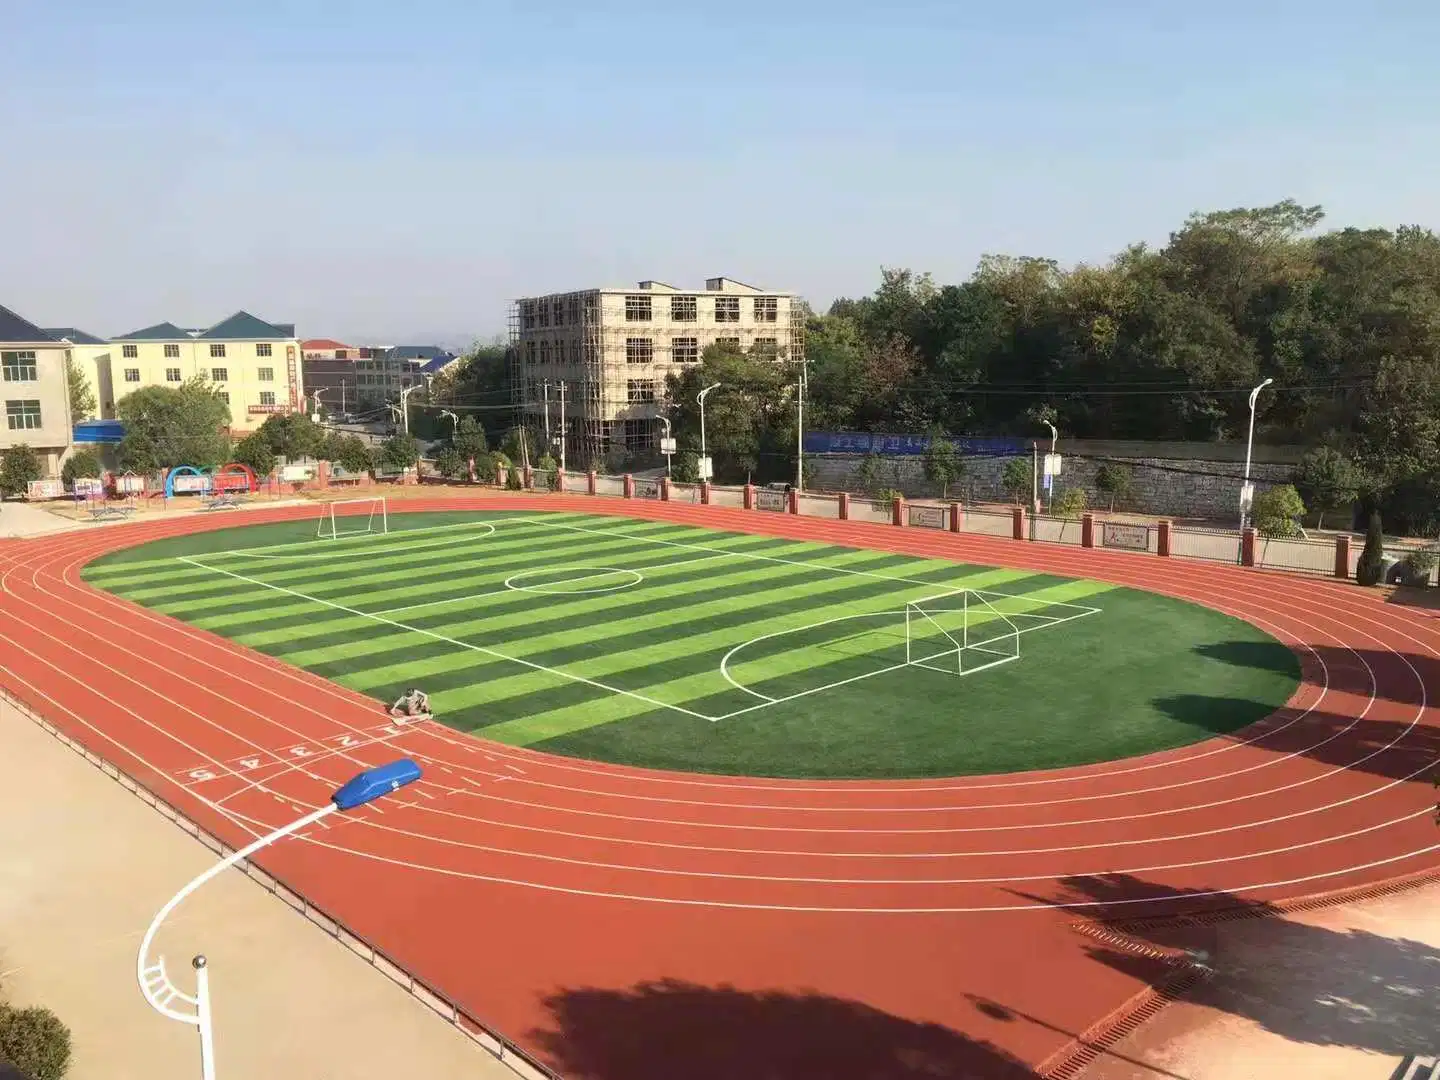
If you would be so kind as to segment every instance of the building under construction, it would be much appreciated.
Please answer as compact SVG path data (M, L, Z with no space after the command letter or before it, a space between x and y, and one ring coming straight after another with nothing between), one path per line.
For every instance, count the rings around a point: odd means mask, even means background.
M568 464L577 468L655 448L658 439L667 375L699 362L707 346L724 343L748 351L758 346L782 360L803 361L805 321L803 302L794 294L760 289L726 277L708 278L704 290L686 292L659 281L641 281L633 290L601 288L520 299L512 305L510 319L512 395L523 420L536 431L548 422L554 434L565 433ZM564 421L562 425L560 383L564 384Z

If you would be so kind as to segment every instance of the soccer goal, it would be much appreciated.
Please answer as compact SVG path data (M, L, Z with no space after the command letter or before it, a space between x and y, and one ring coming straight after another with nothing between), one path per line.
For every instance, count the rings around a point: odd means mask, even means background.
M338 539L345 536L388 533L388 516L387 503L384 496L333 501L323 505L317 528L317 539Z
M965 675L1020 659L1020 631L1015 622L996 605L1003 602L997 595L993 601L977 590L960 589L905 603L906 664L952 674Z

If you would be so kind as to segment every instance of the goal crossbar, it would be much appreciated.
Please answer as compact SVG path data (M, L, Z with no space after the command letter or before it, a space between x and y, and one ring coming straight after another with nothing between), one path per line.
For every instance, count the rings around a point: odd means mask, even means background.
M905 608L905 664L953 674L965 675L1020 659L1020 628L978 590L957 589L907 602Z
M344 536L388 533L388 507L386 498L382 496L337 500L323 504L321 515L317 525L316 538L336 540ZM363 512L345 513L342 508L366 507Z

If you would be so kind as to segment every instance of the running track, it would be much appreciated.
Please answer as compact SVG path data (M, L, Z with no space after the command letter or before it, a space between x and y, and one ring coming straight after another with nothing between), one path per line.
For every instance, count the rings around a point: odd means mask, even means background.
M1430 769L1440 755L1434 700L1440 697L1440 621L1340 582L1146 556L710 507L547 495L539 505L667 520L1107 580L1200 602L1263 627L1300 653L1305 679L1286 709L1242 733L1146 758L1022 776L905 782L827 783L695 777L595 764L505 747L425 724L377 740L378 702L82 584L79 569L101 553L168 535L238 523L196 516L0 543L0 683L59 727L235 846L317 804L356 769L406 753L426 766L426 779L377 806L273 848L256 862L465 1008L568 1076L608 1078L737 1076L746 1061L762 1076L1003 1076L1008 1054L1031 1066L1064 1054L1073 1036L1131 999L1164 970L1156 962L1100 963L1072 927L1080 917L1165 914L1243 899L1284 900L1424 873L1440 864ZM407 500L404 509L537 509L535 496ZM314 514L313 507L246 512L246 524ZM229 770L245 756L276 762L239 776ZM1011 1014L976 1007L976 998L1001 1003ZM702 1066L696 1054L734 1056ZM186 780L200 766L218 778Z

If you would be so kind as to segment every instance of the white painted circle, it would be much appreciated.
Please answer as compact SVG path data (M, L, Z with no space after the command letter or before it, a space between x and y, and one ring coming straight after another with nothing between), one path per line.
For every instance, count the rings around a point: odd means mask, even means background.
M644 580L643 575L634 570L592 566L560 566L551 568L527 570L512 575L503 582L508 589L545 595L570 596L613 592L640 584ZM631 579L612 585L605 585L586 588L563 588L557 587L571 583L602 579L614 575L627 575ZM541 575L553 575L558 573L569 573L575 575L534 585L517 584L520 580Z

